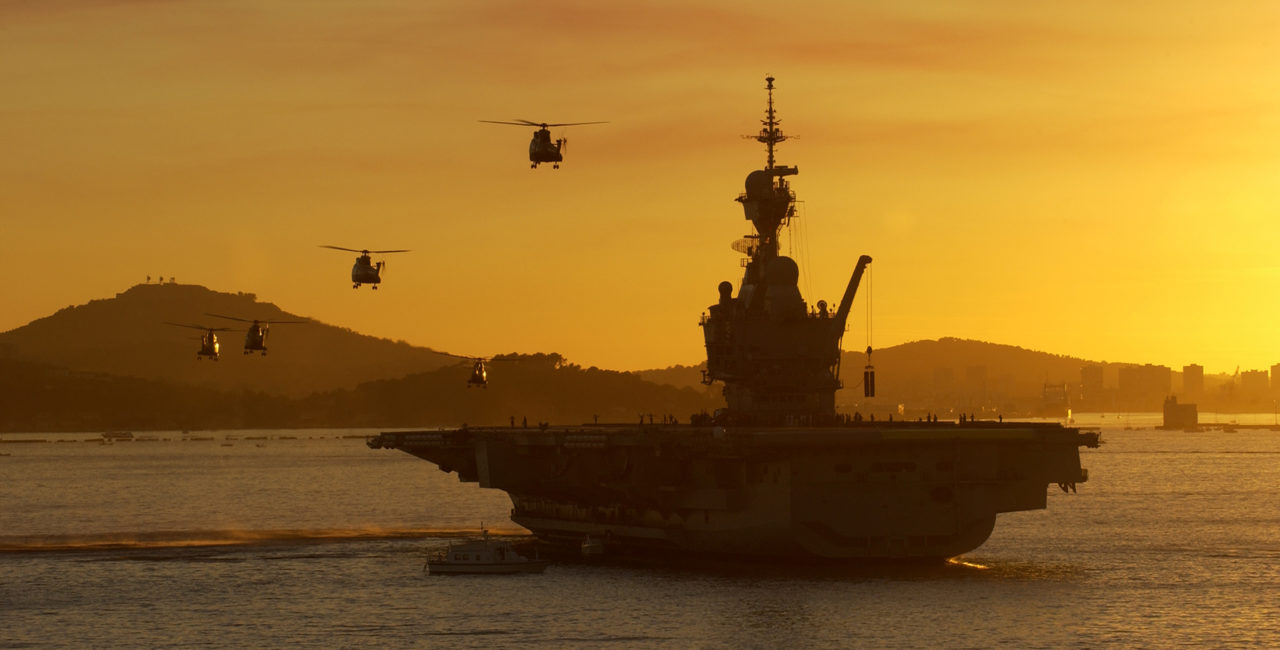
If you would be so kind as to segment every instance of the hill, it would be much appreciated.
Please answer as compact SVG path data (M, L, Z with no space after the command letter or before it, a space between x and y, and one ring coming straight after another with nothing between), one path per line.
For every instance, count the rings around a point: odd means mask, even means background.
M857 411L885 413L895 411L899 404L912 411L1002 412L1010 416L1032 414L1040 408L1045 384L1079 384L1081 367L1093 363L1083 359L1029 350L1015 346L951 338L906 343L873 351L871 360L876 370L878 395L871 399L863 398L862 372L867 362L865 352L846 351L842 356L841 376L846 387L836 393L838 410L850 413ZM636 374L650 381L702 391L701 374L706 364L640 371ZM720 395L722 384L716 384L709 388L714 395Z
M628 373L577 367L555 354L515 355L493 364L488 389L468 389L469 363L429 349L372 337L318 322L275 326L268 357L240 354L245 326L238 324L222 338L222 361L195 361L199 332L164 324L168 322L219 324L208 312L268 320L306 320L249 294L216 292L197 285L137 285L114 297L68 308L0 335L0 368L5 374L0 430L334 426L422 426L505 423L512 417L536 422L632 422L642 415L674 415L684 422L691 413L723 407L722 386L701 384L703 364ZM1046 384L1065 386L1065 406L1085 404L1079 380L1087 360L980 341L944 338L911 342L874 351L878 395L866 399L862 393L863 352L844 352L841 373L846 387L835 395L840 412L924 414L999 413L1009 417L1049 413L1044 398ZM1116 399L1115 385L1120 363L1101 364L1108 385L1103 394L1108 410L1157 410L1162 396ZM1206 387L1215 389L1208 403L1221 410L1233 409L1235 379L1206 377Z
M470 366L465 363L399 378L367 382L353 388L324 392L297 399L250 391L223 391L157 380L116 377L12 359L0 359L0 432L21 432L336 427L425 427L479 424L537 423L634 422L641 416L659 421L667 414L686 422L691 413L714 410L721 403L698 391L648 383L632 373L583 368L566 362L558 355L512 355L496 362L502 368L487 388L467 388Z
M269 303L258 301L254 294L217 292L198 285L141 284L115 296L67 308L0 335L0 357L60 366L72 370L174 382L220 390L247 390L294 397L356 385L360 382L402 376L454 364L458 360L428 349L369 336L319 322L274 326L268 341L269 357L241 354L246 324L206 316L207 312L263 320L307 320ZM165 322L189 323L234 328L219 337L224 358L217 362L195 360L201 332L169 325Z
M636 374L647 381L679 387L686 387L698 389L704 389L708 387L702 383L702 374L706 367L705 362L695 365L676 365L661 369L654 369L637 371ZM719 389L716 389L715 393L719 393Z
M1002 412L1008 415L1030 415L1041 406L1045 384L1079 384L1081 368L1094 362L1078 358L1030 350L1015 346L952 338L911 342L873 351L871 360L876 372L876 398L863 398L862 371L867 362L864 352L845 352L842 356L842 375L846 388L837 393L837 403L843 411L892 410L902 403L909 410L980 412Z
M666 414L686 423L692 413L712 411L724 405L718 394L652 383L633 373L579 367L556 354L509 355L495 359L487 388L470 388L465 383L471 367L458 366L391 380L368 382L354 389L317 394L302 401L305 417L336 426L379 426L406 427L468 424L477 425L503 425L526 420L531 427L540 422L564 424L599 422L604 423L634 423L642 416L660 423Z
M249 391L235 393L147 379L127 378L73 370L21 360L0 359L0 432L29 432L127 430L169 430L279 425L265 422L261 425L245 414L263 414L282 399Z

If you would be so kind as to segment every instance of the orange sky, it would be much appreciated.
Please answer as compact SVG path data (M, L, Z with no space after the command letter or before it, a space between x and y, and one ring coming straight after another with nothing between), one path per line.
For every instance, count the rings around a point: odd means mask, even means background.
M463 354L556 351L583 365L636 370L704 359L698 315L715 300L718 281L740 279L739 257L728 245L749 231L735 198L746 174L763 163L762 146L738 137L759 130L765 73L774 74L784 131L800 137L781 146L778 162L800 166L792 185L804 203L787 247L801 259L804 297L837 302L859 253L874 256L875 346L946 336L974 338L1101 360L1204 365L1210 373L1280 363L1280 219L1280 5L1250 2L823 2L785 9L773 2L518 2L383 0L296 2L54 0L0 3L0 252L11 275L0 289L0 332L159 275L220 290L251 292L288 310L367 333ZM477 123L513 119L611 122L572 129L565 167L528 169L528 129ZM316 245L414 249L393 258L379 292L349 288L350 255ZM865 347L861 304L844 347Z

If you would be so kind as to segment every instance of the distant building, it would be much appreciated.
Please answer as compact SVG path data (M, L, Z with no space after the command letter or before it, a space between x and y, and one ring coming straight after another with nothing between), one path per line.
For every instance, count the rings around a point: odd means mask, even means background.
M1276 364L1270 367L1270 385L1273 398L1280 397L1280 364Z
M1102 365L1091 364L1082 367L1080 372L1081 378L1081 387L1086 397L1093 393L1100 394L1104 388L1103 369Z
M1203 367L1197 364L1185 365L1182 370L1183 375L1183 393L1185 398L1189 400L1199 399L1203 395L1204 389L1204 371Z
M1269 398L1270 390L1268 372L1264 370L1251 370L1240 373L1240 397L1249 402L1256 402Z
M953 405L955 397L955 386L953 370L949 367L935 367L933 371L933 398L935 404L948 404Z
M1172 371L1169 367L1146 364L1142 366L1124 366L1119 369L1118 389L1121 409L1137 411L1154 411L1171 392L1172 380Z
M980 409L988 405L988 371L986 365L968 366L965 371L965 380L962 393L965 404L971 409L976 406Z
M1194 428L1198 426L1198 412L1196 404L1179 404L1176 397L1171 395L1166 398L1163 407L1163 428L1170 429L1181 429Z
M1046 382L1043 387L1041 403L1036 413L1039 417L1066 417L1069 407L1069 402L1067 384L1063 383L1052 383Z
M1089 408L1103 408L1105 404L1105 390L1103 376L1103 366L1096 364L1082 366L1080 373L1081 382L1081 403Z

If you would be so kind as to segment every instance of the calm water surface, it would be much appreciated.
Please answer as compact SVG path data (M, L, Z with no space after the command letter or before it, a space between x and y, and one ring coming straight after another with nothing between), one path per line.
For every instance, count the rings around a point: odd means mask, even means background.
M414 646L481 647L527 645L598 647L853 647L857 646L1034 647L1121 645L1276 646L1280 635L1280 431L1166 433L1112 420L1104 424L1104 447L1081 452L1092 479L1070 496L1051 489L1048 510L1001 515L987 544L947 565L822 570L775 567L679 569L659 566L556 564L539 576L428 577L422 571L425 552L481 525L516 536L505 494L463 483L404 453L365 448L361 431L280 431L153 434L158 440L100 445L71 434L5 435L2 440L41 439L49 442L0 444L0 504L0 646Z

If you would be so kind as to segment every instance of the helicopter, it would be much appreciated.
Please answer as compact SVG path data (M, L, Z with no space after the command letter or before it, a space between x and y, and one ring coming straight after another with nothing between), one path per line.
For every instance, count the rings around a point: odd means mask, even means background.
M540 127L534 134L529 146L529 159L531 163L531 168L535 168L541 163L552 163L553 169L558 168L563 159L567 138L562 137L553 141L548 127L558 127L597 124L603 124L608 122L550 123L540 123L527 120L518 119L514 121L477 120L480 122L511 125Z
M361 253L352 268L351 275L354 289L358 289L362 284L370 284L375 291L381 281L381 273L387 264L381 260L375 264L371 262L370 254L382 254L404 252L409 252L408 249L385 250L373 251L366 249L353 249L329 245L319 245L321 247L344 251Z
M196 358L199 362L203 357L207 357L216 362L219 358L219 345L216 332L224 331L228 331L232 328L214 328L201 325L195 325L170 322L166 322L166 324L200 330L206 331L200 338L201 343L200 348L196 354Z
M440 354L473 362L472 372L466 383L468 388L474 387L483 388L487 388L487 364L496 361L501 361L510 360L506 357L493 358L471 357L441 352Z
M280 320L274 321L253 319L252 321L236 317L209 313L205 315L226 319L251 323L247 331L244 343L243 354L247 355L259 351L264 357L267 353L266 342L271 324L300 324L308 321L286 320Z

